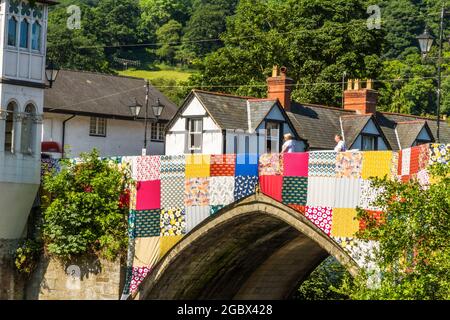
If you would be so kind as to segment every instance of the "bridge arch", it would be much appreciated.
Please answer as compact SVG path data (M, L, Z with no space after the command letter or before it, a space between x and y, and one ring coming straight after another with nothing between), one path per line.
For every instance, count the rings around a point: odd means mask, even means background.
M291 208L258 192L223 209L216 215L205 220L187 235L165 255L141 284L138 292L133 295L132 299L287 299L301 282L329 255L334 256L354 276L359 268L349 255L341 247L306 218Z

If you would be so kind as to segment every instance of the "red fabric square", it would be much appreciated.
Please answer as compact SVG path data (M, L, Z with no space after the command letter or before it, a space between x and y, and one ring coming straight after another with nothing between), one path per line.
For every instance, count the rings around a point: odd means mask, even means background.
M411 148L410 167L410 174L417 174L419 171L419 160L420 150L419 146L417 146Z
M308 171L309 153L283 153L284 172L284 176L291 176L308 177Z
M283 177L281 176L260 176L259 179L260 183L261 191L268 196L280 202L282 202L282 189Z
M361 219L359 222L359 227L360 231L362 231L366 229L368 223L371 222L375 222L376 224L376 226L378 226L384 223L384 213L380 211L377 211L365 210L368 214L369 215L369 219Z
M213 176L234 176L235 174L235 169L236 155L232 154L228 154L224 155L211 155L210 170L210 175Z
M402 151L401 149L398 153L398 164L397 168L398 170L397 175L400 176L401 176L402 172Z
M401 176L401 182L404 182L405 183L410 181L411 177L410 175L403 175L405 176Z
M306 206L291 204L287 205L296 211L303 215L305 215L306 210Z
M160 209L160 203L161 185L160 180L156 180L152 181L143 181L137 183L137 191L136 210L145 210Z

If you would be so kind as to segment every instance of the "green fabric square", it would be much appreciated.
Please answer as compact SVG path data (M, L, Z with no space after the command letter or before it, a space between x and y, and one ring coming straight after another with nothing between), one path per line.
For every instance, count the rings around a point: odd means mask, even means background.
M210 215L214 215L225 206L223 205L214 205L216 206L211 206L210 209Z
M135 211L135 233L136 237L151 237L160 235L160 209L153 210L149 210Z
M283 203L285 204L306 205L307 199L308 177L283 177L282 200Z

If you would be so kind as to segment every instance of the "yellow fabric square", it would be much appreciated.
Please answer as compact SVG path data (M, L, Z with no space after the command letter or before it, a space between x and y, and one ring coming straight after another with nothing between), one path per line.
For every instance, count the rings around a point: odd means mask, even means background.
M153 267L158 262L160 249L161 237L148 237L144 238L135 238L135 249L133 265L135 267Z
M186 178L205 177L209 177L210 175L210 155L186 155L186 170L185 172Z
M350 209L334 208L333 207L331 236L336 237L354 237L355 233L359 231L359 222L356 218L356 209Z
M386 174L389 179L391 175L391 171L393 152L391 151L364 151L363 154L362 170L361 177L364 179L368 179L371 177L376 177L383 178Z
M165 236L161 237L160 252L159 257L161 258L171 249L184 237L181 235L177 236Z

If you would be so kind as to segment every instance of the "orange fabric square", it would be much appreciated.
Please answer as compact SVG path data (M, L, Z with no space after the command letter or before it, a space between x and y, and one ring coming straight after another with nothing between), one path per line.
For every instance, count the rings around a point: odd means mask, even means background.
M225 155L212 155L211 157L210 170L210 175L213 176L234 176L235 174L235 167L236 155L232 154L227 154Z
M291 204L289 205L287 205L296 211L303 215L305 215L306 210L306 206Z
M362 231L366 229L369 222L375 222L376 226L378 226L384 223L384 213L380 211L377 211L365 210L368 214L369 215L369 219L368 220L364 219L361 219L359 222L359 230Z
M417 174L419 171L419 162L420 148L417 146L411 148L410 168L410 174Z

